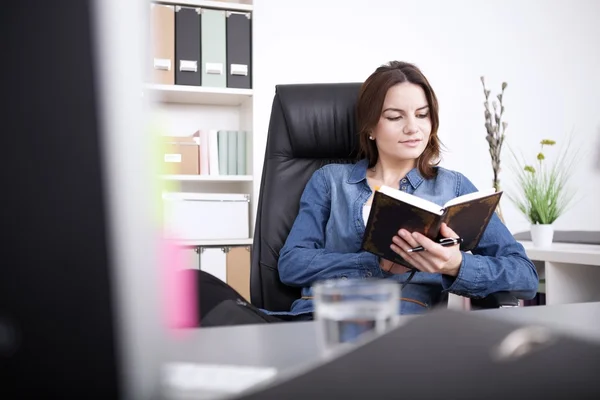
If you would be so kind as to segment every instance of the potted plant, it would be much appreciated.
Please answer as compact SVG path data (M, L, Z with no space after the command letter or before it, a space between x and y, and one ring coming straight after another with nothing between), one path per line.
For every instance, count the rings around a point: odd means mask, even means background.
M553 224L567 209L573 200L575 192L566 186L573 173L574 162L577 158L577 154L573 153L569 140L566 146L553 163L548 160L545 153L545 147L551 147L556 145L555 140L543 139L540 143L540 150L537 154L533 163L527 163L522 157L518 158L511 149L514 161L513 168L516 179L517 189L507 193L508 197L528 220L531 225L531 235L534 246L539 247L546 247L551 245L554 233Z

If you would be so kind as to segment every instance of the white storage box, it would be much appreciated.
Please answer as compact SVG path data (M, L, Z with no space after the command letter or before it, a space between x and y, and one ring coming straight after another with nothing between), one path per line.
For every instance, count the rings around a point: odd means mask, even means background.
M233 239L244 239L249 238L249 194L197 193L164 193L163 198L165 209L164 219L166 234L170 238L186 240L210 240Z

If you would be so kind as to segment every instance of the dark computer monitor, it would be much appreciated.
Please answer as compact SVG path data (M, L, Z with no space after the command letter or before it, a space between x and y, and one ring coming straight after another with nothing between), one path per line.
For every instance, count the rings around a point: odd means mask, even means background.
M38 1L22 0L5 5L0 13L1 60L0 79L2 142L0 160L0 184L2 188L0 243L0 398L47 398L80 399L153 398L157 389L163 326L160 320L160 294L156 252L157 225L153 186L148 162L146 105L142 96L142 60L145 55L146 5L143 1L102 0Z

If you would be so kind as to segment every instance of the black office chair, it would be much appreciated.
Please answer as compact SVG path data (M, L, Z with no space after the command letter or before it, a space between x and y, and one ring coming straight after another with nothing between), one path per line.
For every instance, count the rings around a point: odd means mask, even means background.
M293 301L300 297L300 289L285 285L280 281L278 271L278 257L298 212L300 198L306 184L315 170L328 163L349 163L357 161L358 140L354 111L361 83L335 83L331 84L296 84L276 86L276 93L273 101L265 154L254 236L250 286L251 301L255 306L274 311L288 311ZM509 293L502 292L486 298L472 301L472 308L490 308L518 305L518 300Z

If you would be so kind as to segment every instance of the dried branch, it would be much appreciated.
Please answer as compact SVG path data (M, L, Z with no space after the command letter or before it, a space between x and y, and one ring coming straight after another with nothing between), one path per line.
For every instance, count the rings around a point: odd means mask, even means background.
M490 98L491 90L487 89L485 82L485 78L481 76L481 80L485 99L484 106L485 127L487 132L486 139L488 143L494 176L493 181L493 186L497 191L500 190L500 182L499 177L501 169L500 161L500 157L506 129L508 124L501 120L504 114L505 108L503 103L504 99L504 93L507 86L506 82L502 82L501 93L496 96L497 100L492 100L492 110L490 110Z

